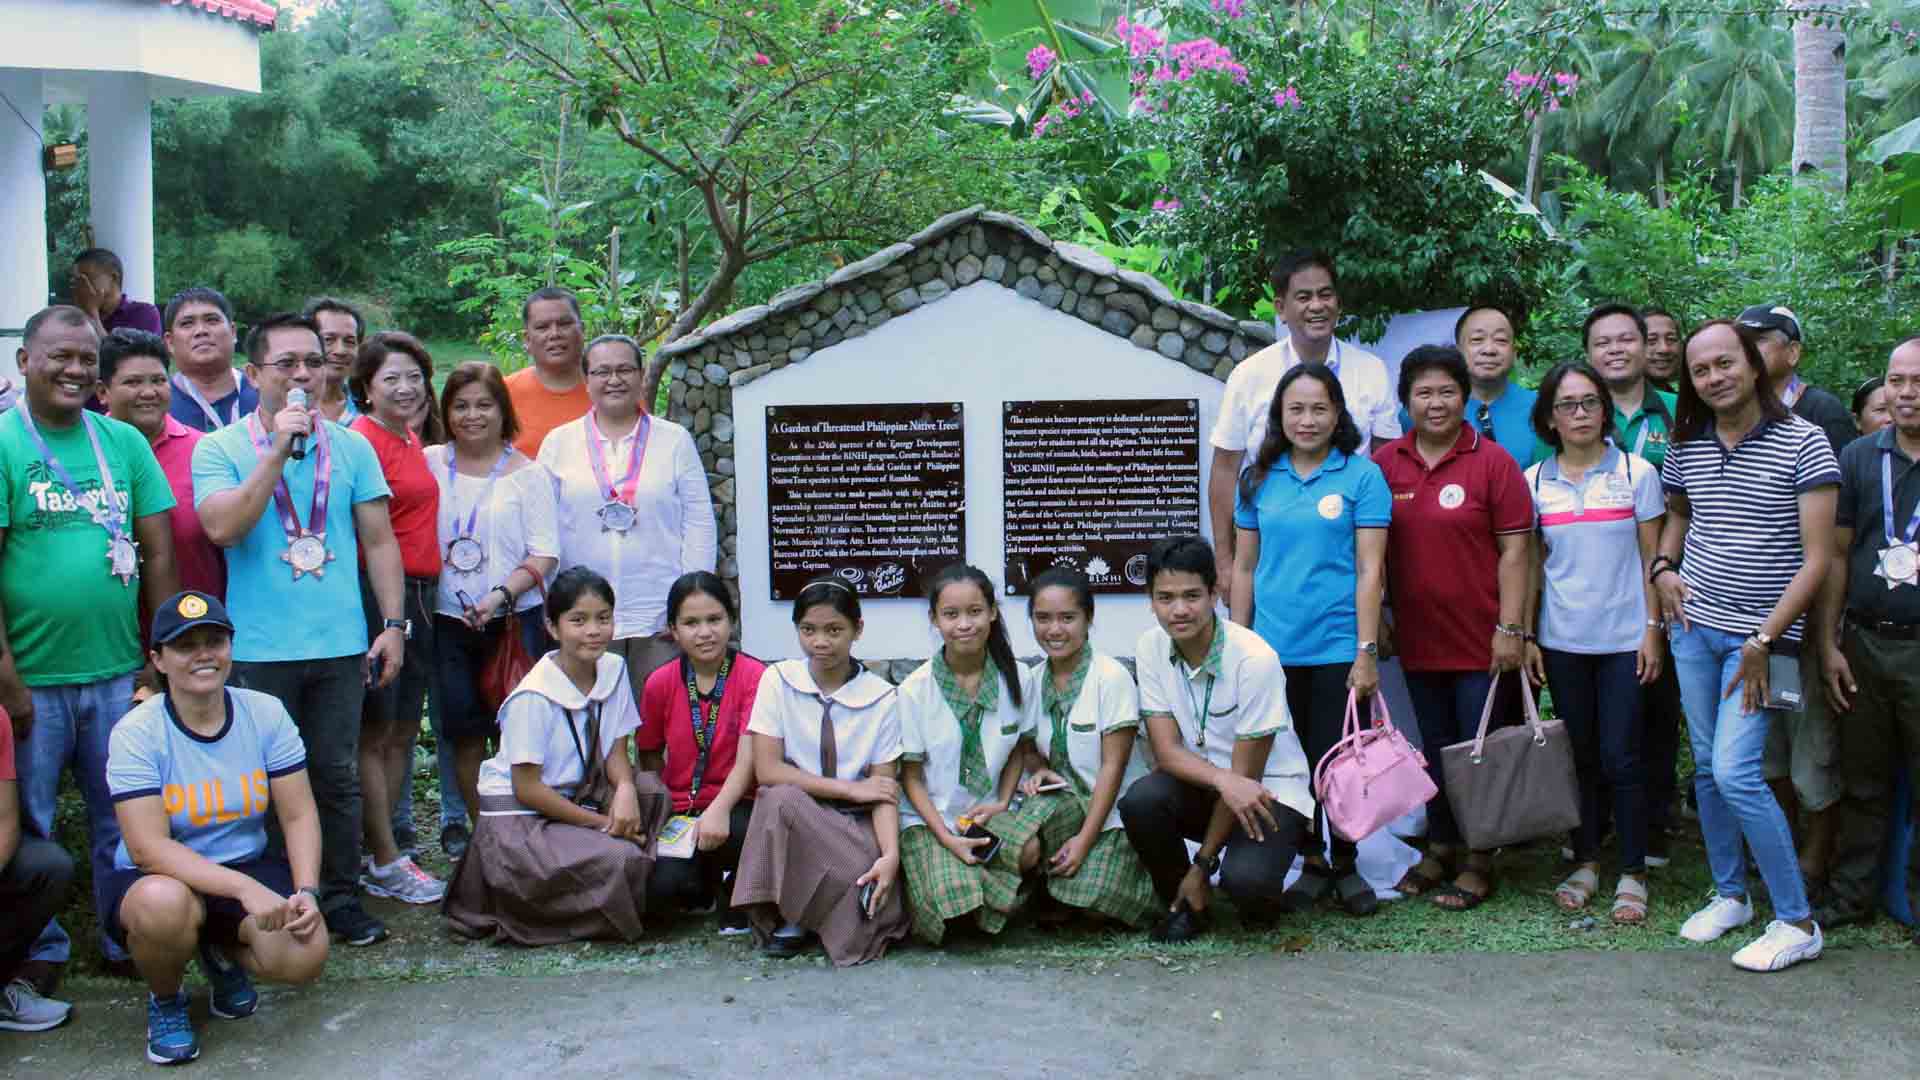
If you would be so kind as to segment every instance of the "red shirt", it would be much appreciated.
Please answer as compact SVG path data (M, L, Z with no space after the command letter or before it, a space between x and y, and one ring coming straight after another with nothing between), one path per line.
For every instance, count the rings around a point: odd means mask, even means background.
M635 734L635 745L640 751L666 751L662 779L671 793L675 812L699 811L711 804L728 778L745 737L757 690L767 665L745 653L736 653L728 675L697 801L690 795L698 750L687 693L685 657L656 669L647 679L640 699L641 723ZM709 701L702 699L703 714L712 708Z
M1405 670L1416 672L1486 671L1491 663L1491 640L1498 620L1498 535L1527 532L1533 526L1533 505L1520 467L1510 454L1482 438L1472 425L1465 425L1453 449L1430 469L1416 448L1413 433L1381 446L1374 454L1393 496L1386 563L1388 595L1394 609L1394 641Z
M226 570L222 551L209 540L194 505L192 470L193 452L203 433L167 415L161 437L151 448L177 501L169 516L180 589L202 591L224 600Z
M15 764L14 737L10 716L4 708L0 708L0 782L16 781L17 777Z
M405 576L419 578L435 578L441 571L441 551L437 534L438 522L439 487L426 461L421 443L417 436L397 437L369 415L356 418L350 429L369 439L392 494L389 504L390 521L401 550Z

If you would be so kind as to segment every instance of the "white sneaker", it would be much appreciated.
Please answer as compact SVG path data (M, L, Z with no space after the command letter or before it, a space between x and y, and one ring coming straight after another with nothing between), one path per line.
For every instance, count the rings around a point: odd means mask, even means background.
M1702 943L1715 941L1729 931L1750 923L1753 917L1752 906L1745 897L1727 897L1716 894L1708 904L1688 918L1680 930L1680 937L1691 942Z
M0 989L0 1030L23 1032L45 1031L58 1026L68 1020L72 1005L40 996L26 978L15 978Z
M440 902L446 893L446 883L433 877L404 855L388 866L372 866L362 881L363 887L372 895L395 899L409 904L428 905Z
M1731 959L1735 966L1748 971L1763 972L1780 971L1800 962L1818 959L1823 951L1823 933L1816 922L1811 935L1785 921L1773 920L1762 936L1734 953Z

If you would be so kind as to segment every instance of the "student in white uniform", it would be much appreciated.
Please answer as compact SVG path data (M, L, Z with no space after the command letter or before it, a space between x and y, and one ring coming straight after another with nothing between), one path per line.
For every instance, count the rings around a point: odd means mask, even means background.
M559 646L533 666L499 710L499 751L482 765L478 783L479 828L450 882L442 909L452 929L466 936L540 945L595 939L635 940L641 935L655 830L665 821L671 806L666 790L652 774L634 774L627 746L638 720L622 658L608 650L614 634L615 592L606 579L584 567L563 571L548 590L546 627Z
M842 967L875 959L907 934L908 920L897 886L900 869L897 765L901 752L896 690L850 656L863 628L859 600L845 582L823 577L808 584L795 598L793 617L804 658L776 662L762 675L749 722L755 775L761 783L736 872L732 904L746 911L766 954L778 957L798 956L815 934L832 963Z
M1050 815L1039 835L1046 893L1056 902L1135 927L1144 926L1159 909L1150 879L1123 831L1117 803L1124 791L1147 773L1150 754L1135 746L1139 727L1138 694L1132 677L1117 660L1097 653L1088 642L1095 602L1087 577L1076 570L1055 567L1034 579L1028 607L1033 631L1047 659L1031 668L1026 707L1036 753L1032 773L1021 783L1027 802L1018 813L1049 813L1040 807L1053 800L1065 804L1065 812Z
M1042 814L1027 813L1000 820L1014 796L1027 758L1020 745L1031 733L1023 710L1022 673L994 600L996 588L981 570L957 563L940 571L927 586L931 621L942 637L942 649L901 683L900 706L903 750L902 857L914 934L929 944L941 944L949 921L972 915L981 930L998 934L1017 905L1022 874L1039 866ZM1064 804L1048 802L1050 811L1065 810Z
M1246 924L1264 925L1278 913L1286 875L1305 844L1314 810L1307 763L1286 704L1286 680L1278 655L1256 632L1215 615L1213 551L1203 538L1191 535L1158 541L1148 557L1147 590L1158 625L1142 634L1135 650L1141 713L1158 767L1131 787L1120 801L1121 818L1132 844L1152 878L1166 917L1152 932L1156 941L1190 941L1208 929L1212 877L1216 872ZM1187 840L1200 841L1200 851L1189 859Z

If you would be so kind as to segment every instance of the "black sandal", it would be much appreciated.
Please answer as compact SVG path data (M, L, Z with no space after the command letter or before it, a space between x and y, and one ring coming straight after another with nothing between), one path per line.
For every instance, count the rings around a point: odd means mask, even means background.
M1349 916L1364 917L1374 915L1378 908L1378 899L1373 888L1351 865L1334 881L1333 888L1340 906Z
M1307 861L1295 882L1284 891L1278 902L1279 911L1286 914L1298 914L1310 911L1333 889L1333 877L1330 868Z

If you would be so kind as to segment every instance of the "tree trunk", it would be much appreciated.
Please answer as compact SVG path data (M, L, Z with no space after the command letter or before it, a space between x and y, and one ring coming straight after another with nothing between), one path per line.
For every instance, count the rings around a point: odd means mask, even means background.
M1654 191L1656 208L1663 210L1667 208L1668 204L1664 165L1664 153L1657 153L1654 165Z
M1837 192L1844 192L1847 181L1845 94L1846 89L1845 34L1841 27L1830 23L1816 27L1804 16L1793 23L1795 111L1792 169L1797 183L1817 183ZM1827 0L1789 0L1788 8L1796 10L1826 5Z
M1531 204L1538 206L1541 180L1545 113L1543 109L1535 114L1528 156L1524 192L1526 200Z
M1739 208L1743 201L1744 157L1736 154L1734 162L1734 182L1732 194L1732 207Z

